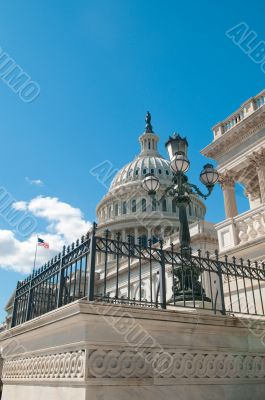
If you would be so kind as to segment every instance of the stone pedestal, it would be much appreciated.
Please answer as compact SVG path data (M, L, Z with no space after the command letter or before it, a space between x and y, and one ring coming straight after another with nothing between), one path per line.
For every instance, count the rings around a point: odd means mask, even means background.
M4 360L3 375L4 390L2 400L111 400L124 399L159 400L164 397L170 400L224 400L263 400L265 391L265 321L257 321L225 316L204 314L194 311L163 310L91 303L81 300L2 333L0 337Z

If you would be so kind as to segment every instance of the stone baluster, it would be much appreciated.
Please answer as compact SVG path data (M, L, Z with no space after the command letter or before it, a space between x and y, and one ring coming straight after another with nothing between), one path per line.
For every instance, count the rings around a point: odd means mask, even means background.
M255 239L257 236L257 232L255 228L254 227L254 221L252 217L250 217L245 220L245 221L247 225L247 233L250 240L253 239Z
M257 233L258 236L263 236L265 233L265 228L263 215L260 213L259 213L254 216L253 217L255 229Z
M247 231L248 231L248 227L245 221L239 221L237 224L238 231L238 235L240 243L244 243L248 241L249 237Z

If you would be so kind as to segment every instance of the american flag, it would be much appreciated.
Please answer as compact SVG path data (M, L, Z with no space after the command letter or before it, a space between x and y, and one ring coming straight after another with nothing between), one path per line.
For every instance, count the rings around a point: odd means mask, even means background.
M49 249L49 243L45 242L43 239L39 238L38 239L38 246L41 246L47 249Z

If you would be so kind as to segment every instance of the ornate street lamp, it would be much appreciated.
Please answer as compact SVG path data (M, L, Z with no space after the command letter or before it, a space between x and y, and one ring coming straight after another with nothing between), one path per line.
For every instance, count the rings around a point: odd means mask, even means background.
M179 134L174 134L166 143L166 147L168 151L170 162L170 166L173 172L172 186L167 187L159 202L166 196L169 196L175 199L177 207L179 208L179 221L180 225L179 234L180 247L182 255L187 261L190 257L190 234L187 213L187 205L191 202L190 195L194 193L205 199L210 195L216 182L217 182L219 177L218 173L211 164L206 164L200 174L200 180L206 187L208 191L206 194L202 193L198 187L188 181L188 178L185 174L189 168L190 164L187 155L188 143L186 138L182 138ZM192 272L189 272L189 277L187 281L187 272L185 287L181 283L179 289L181 289L182 293L187 290L191 293L194 301L194 287L197 288L197 298L201 298L201 285L198 281L199 273L193 270ZM152 174L148 174L144 179L142 183L144 189L153 197L155 196L160 186L159 179ZM181 282L180 272L176 272L177 277ZM189 271L191 271L192 267L191 265Z
M142 184L143 188L147 191L149 195L155 195L160 186L160 183L158 178L153 175L154 174L148 173L150 174L146 174L145 178L143 180Z

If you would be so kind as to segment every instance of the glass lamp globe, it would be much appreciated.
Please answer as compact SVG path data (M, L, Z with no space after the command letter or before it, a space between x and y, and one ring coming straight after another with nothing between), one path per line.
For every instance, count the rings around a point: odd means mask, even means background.
M218 180L219 176L218 172L214 168L212 164L206 164L203 168L202 172L200 174L200 179L203 184L208 187L210 187L214 185Z
M170 163L171 169L176 173L181 172L185 173L189 168L190 163L186 156L185 156L184 152L178 152L172 159Z
M160 187L160 183L158 178L153 175L153 174L150 173L146 175L142 182L142 185L145 191L147 191L149 195L155 194L159 188Z

